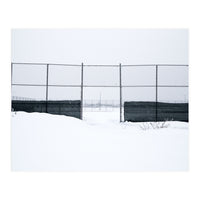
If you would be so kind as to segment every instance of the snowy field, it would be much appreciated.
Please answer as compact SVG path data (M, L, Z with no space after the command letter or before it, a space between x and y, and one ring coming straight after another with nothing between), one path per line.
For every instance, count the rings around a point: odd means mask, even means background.
M12 170L17 171L183 171L188 170L188 123L180 122L167 122L167 127L154 129L147 123L130 123L132 122L119 123L119 111L109 112L92 112L85 112L83 121L75 118L41 113L12 112L11 129L12 127ZM142 130L145 126L146 130Z

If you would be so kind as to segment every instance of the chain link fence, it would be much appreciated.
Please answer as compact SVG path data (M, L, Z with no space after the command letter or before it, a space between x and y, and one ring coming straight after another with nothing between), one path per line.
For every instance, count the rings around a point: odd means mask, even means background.
M12 89L12 110L18 111L35 112L44 112L54 114L61 114L75 117L83 119L83 111L104 111L119 108L120 122L125 121L160 121L169 120L188 121L188 65L174 64L163 65L159 64L151 65L95 65L73 64L27 63L11 63Z

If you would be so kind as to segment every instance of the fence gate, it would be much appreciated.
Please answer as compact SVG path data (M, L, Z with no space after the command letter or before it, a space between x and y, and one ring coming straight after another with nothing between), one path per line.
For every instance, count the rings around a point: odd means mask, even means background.
M94 118L97 114L99 118L101 116L100 115L105 119L109 117L119 121L119 104L120 106L119 99L119 66L117 65L84 65L83 69L83 102L84 118L87 119L87 117L91 118L93 114ZM109 111L113 111L113 115L110 115L112 114L107 112ZM104 114L99 112L102 112L103 110Z

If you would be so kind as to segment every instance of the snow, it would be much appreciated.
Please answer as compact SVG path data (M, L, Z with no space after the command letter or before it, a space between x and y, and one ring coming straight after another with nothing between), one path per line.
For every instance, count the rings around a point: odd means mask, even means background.
M17 171L184 171L188 170L188 123L180 122L167 122L168 127L155 129L150 126L145 131L141 128L146 123L130 123L132 122L119 123L119 111L112 112L84 112L84 121L71 117L40 113L12 112L11 129L12 127L12 170Z

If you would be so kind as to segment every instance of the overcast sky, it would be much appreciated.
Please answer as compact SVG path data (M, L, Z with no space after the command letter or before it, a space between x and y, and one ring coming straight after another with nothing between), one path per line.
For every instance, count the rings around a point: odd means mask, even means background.
M12 62L27 62L72 63L78 64L82 62L86 64L116 64L120 63L127 64L155 64L160 63L188 64L188 31L184 29L157 29L159 30L149 29L145 30L133 29L62 29L14 29L12 32Z
M158 30L150 29L145 30L133 29L39 29L16 29L12 31L12 62L56 63L87 64L138 64L188 64L188 31L184 29L162 29ZM114 68L85 68L84 77L84 85L118 85L119 82L118 69ZM122 71L122 83L125 85L136 85L155 84L155 68L144 68L124 68ZM31 66L27 68L27 66L14 67L14 83L25 83L46 84L46 71L44 66ZM60 67L52 66L50 70L49 84L80 84L80 68L78 67L68 69ZM188 69L172 68L163 68L159 70L159 84L179 84L188 85ZM123 91L124 99L131 100L155 100L154 88L145 88L141 89L133 88L125 88ZM102 99L111 99L115 100L119 98L119 93L118 89L109 88L105 89L99 88L85 88L84 93L85 99L98 99L101 93ZM49 88L49 98L54 99L68 99L70 94L72 99L80 98L80 89L62 88ZM21 87L15 87L13 91L13 96L20 96L36 98L45 98L45 88L32 87L28 89ZM160 89L160 98L171 100L186 100L188 95L187 89Z

